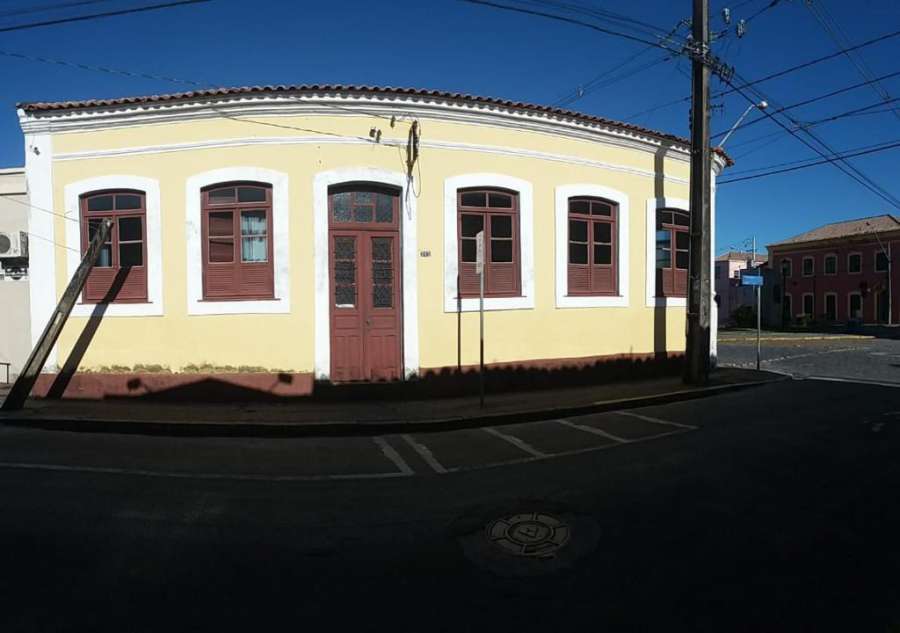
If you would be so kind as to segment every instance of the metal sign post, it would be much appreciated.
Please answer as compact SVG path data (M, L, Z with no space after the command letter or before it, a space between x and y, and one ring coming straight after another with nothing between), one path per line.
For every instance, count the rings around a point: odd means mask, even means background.
M760 344L761 336L761 288L763 285L763 277L758 272L755 274L743 274L741 277L741 285L746 286L753 286L755 291L756 301L757 330L756 343L756 368L760 371L760 364L761 348Z
M480 327L480 356L479 367L480 407L484 408L484 300L484 231L479 231L476 236L476 272L479 276L479 305Z

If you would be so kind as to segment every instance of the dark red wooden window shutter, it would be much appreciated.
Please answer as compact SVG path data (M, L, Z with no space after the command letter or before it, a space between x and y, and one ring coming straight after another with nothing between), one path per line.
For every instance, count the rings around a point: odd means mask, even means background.
M602 296L618 294L617 239L618 205L605 199L590 197L572 197L568 203L568 295Z
M658 209L656 217L656 295L662 297L687 297L687 277L689 262L689 238L690 217L687 212L675 209Z
M113 226L108 240L101 249L98 259L88 277L81 297L85 303L111 302L122 303L147 302L147 284L146 205L144 192L131 190L105 190L81 195L80 205L81 247L84 254L90 241L105 219L113 220Z
M274 297L274 277L272 221L272 188L268 184L247 182L243 183L225 183L211 186L202 191L202 237L203 295L205 300L270 299Z
M479 293L479 277L476 271L476 234L484 230L485 250L485 297L521 296L519 202L518 193L500 189L462 189L457 191L458 199L458 248L459 294L463 297L477 297Z

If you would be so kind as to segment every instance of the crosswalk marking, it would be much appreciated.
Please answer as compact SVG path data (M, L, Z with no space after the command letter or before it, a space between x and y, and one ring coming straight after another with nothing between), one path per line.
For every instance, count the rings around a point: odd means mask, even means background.
M547 457L546 453L541 452L519 438L501 432L491 427L484 427L482 430L503 440L511 444L535 457Z
M417 442L409 435L403 434L401 436L406 443L438 474L444 474L448 472L446 468L438 461L427 447Z
M378 436L372 438L373 440L379 447L384 455L394 463L401 473L408 475L414 474L413 470L396 450L382 437Z
M669 421L628 411L616 411L615 413L619 415L636 418L648 422L692 430L698 430L697 426L690 425Z
M629 443L631 440L626 439L597 428L589 426L576 424L564 419L559 419L555 421L565 426L596 435L621 443Z

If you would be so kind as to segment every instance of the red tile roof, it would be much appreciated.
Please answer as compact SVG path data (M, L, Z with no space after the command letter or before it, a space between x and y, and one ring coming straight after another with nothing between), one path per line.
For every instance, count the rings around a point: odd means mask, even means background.
M580 122L610 126L655 137L659 139L689 146L691 142L685 138L636 125L565 109L517 101L434 90L392 87L314 84L305 85L271 85L207 89L168 94L74 101L21 103L16 106L29 113L135 105L196 100L206 98L261 94L289 93L294 94L337 93L370 94L427 97L470 103L494 105L512 109L573 119ZM715 152L724 158L728 166L734 163L721 149L715 148Z
M771 247L795 244L831 239L854 237L879 232L900 230L900 220L888 214L830 223L782 241L767 245Z

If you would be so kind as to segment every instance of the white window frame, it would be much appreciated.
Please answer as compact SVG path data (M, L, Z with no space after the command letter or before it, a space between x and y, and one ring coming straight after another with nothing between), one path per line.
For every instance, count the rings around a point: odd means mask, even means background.
M887 261L885 266L883 269L879 269L877 265L878 263L878 254L884 254L887 258L887 254L883 252L880 248L879 248L874 251L873 258L873 271L877 273L884 273L888 272L888 268Z
M823 276L836 276L838 273L838 263L839 259L837 253L829 253L823 256ZM827 271L827 267L826 263L830 258L835 260L835 267L834 272L830 273Z
M861 311L860 319L863 320L864 318L864 299L860 291L850 291L847 296L847 319L848 321L855 318L852 312L851 307L851 297L856 296L860 296L860 313Z
M801 313L797 316L809 316L815 318L815 297L814 293L810 292L804 292L801 296ZM806 310L805 301L806 297L812 297L812 313L807 313Z
M593 184L569 184L556 187L555 194L556 295L556 308L628 307L629 303L629 231L630 217L628 196L623 192L606 186ZM617 282L618 294L613 296L568 296L568 232L569 198L582 196L599 197L615 203L618 207L616 244L618 277Z
M471 187L502 188L517 192L519 199L519 235L521 295L514 297L485 297L484 310L535 309L533 200L533 185L528 181L504 174L492 173L469 173L446 178L444 182L444 313L479 311L479 301L478 297L467 297L457 301L458 249L457 233L458 213L457 190Z
M687 307L687 297L670 297L656 296L655 282L656 278L656 245L655 238L657 209L668 208L682 211L690 214L690 202L682 198L667 197L648 199L646 203L646 268L645 273L646 307Z
M802 256L801 267L801 277L815 277L815 257L810 255ZM811 268L811 272L807 274L805 270L805 262L808 260L812 262Z
M861 252L857 251L847 253L847 274L857 275L862 274L863 268L863 257ZM854 256L858 256L860 264L858 271L851 271L850 262L850 258Z
M831 291L823 293L823 315L827 315L827 309L828 297L834 297L835 311L834 320L831 322L837 322L839 317L838 306L838 293L836 292Z
M187 262L187 315L270 314L285 314L290 312L289 201L288 176L282 172L251 166L241 166L216 169L195 174L188 178L185 191ZM203 300L202 229L201 198L202 189L212 185L235 181L251 181L264 183L272 186L272 222L274 299L230 300Z
M91 192L112 189L132 189L144 192L146 209L145 220L147 283L147 301L135 303L83 303L83 297L73 307L71 316L88 317L99 313L104 317L125 317L160 316L164 314L163 299L163 285L160 198L159 180L135 175L106 175L86 179L67 184L64 188L64 197L67 220L65 224L65 239L68 249L66 257L68 277L73 277L81 261L81 225L80 196Z

